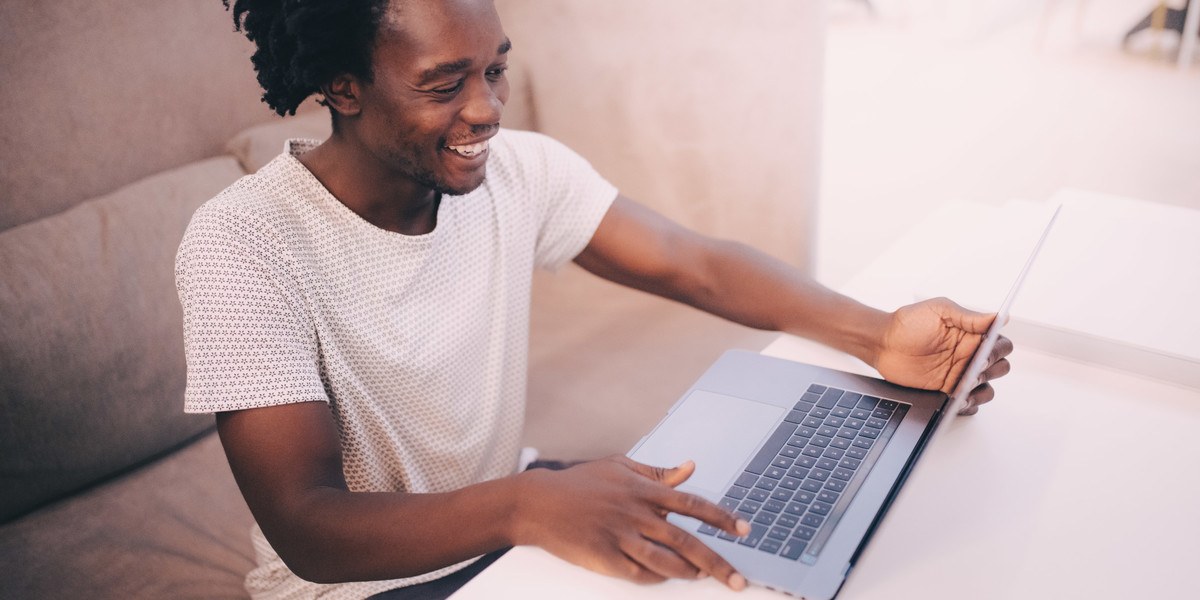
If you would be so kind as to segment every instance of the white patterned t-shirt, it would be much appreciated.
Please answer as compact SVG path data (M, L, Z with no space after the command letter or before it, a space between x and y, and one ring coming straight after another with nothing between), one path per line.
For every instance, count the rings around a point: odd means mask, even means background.
M176 266L177 289L183 306L187 370L185 412L209 413L311 401L327 402L339 430L346 482L351 491L443 492L512 474L517 466L525 403L531 275L535 267L554 269L573 259L586 246L617 192L581 157L541 134L503 130L491 140L485 183L470 193L441 199L433 231L415 237L387 231L368 223L332 196L295 156L315 147L316 141L290 140L287 151L254 174L242 178L197 210L180 245ZM255 598L356 598L444 576L467 562L409 579L333 585L312 584L291 574L256 526L252 534L259 566L247 576L247 588Z

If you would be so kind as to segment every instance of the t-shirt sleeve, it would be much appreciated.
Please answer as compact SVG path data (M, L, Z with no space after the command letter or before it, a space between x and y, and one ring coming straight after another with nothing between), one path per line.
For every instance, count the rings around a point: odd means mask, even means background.
M535 250L535 265L553 271L576 257L586 247L617 194L617 189L594 169L588 161L562 144L544 135L520 132L524 142L536 147L529 153L534 158L522 167L536 171L527 175L532 187L531 192L537 203L540 220Z
M255 228L229 215L207 211L203 206L190 223L176 258L176 284L183 310L187 377L184 412L210 413L310 401L329 402L319 372L316 331L303 308L303 300L286 278L285 258L273 252L270 243L257 243Z

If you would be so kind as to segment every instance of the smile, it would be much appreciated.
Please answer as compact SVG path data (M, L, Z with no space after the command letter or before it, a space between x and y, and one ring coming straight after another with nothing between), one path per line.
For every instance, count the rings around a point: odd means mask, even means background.
M464 157L472 157L477 156L487 151L489 145L487 140L475 144L454 146L447 146L448 149Z

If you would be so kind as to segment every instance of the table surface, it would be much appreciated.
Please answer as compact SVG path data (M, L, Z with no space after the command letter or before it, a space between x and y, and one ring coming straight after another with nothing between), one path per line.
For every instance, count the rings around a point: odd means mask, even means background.
M1022 348L1018 339L1011 374L997 383L998 398L973 417L960 419L930 447L849 578L838 598L1052 598L1197 597L1196 566L1200 558L1200 391ZM712 581L673 581L653 586L640 586L588 572L536 548L518 547L456 593L455 600L502 597L547 598L700 598L733 597L734 593ZM915 257L929 250L929 242L909 237L902 240L842 290L873 305L890 309L912 301ZM866 364L803 339L783 335L763 353L847 371L873 374ZM743 598L784 598L776 592L754 587L739 595Z

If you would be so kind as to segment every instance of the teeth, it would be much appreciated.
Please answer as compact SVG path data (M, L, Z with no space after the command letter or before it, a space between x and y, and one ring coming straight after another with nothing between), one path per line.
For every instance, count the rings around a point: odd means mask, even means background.
M466 157L471 157L479 154L488 149L488 141L484 141L476 144L457 146L448 146L448 148L457 153Z

